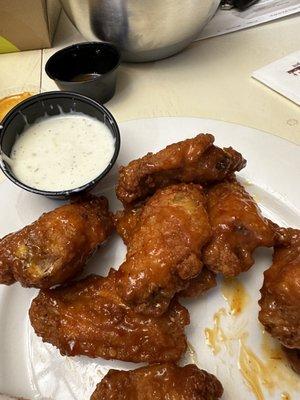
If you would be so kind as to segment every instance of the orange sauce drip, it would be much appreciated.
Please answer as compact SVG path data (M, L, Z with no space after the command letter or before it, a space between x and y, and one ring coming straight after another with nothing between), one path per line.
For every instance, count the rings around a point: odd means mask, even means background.
M249 300L249 296L243 284L237 278L229 278L223 280L221 288L223 296L229 307L228 313L223 307L215 313L213 318L214 324L212 328L206 328L204 331L207 345L212 349L214 355L218 354L221 350L221 346L224 345L230 350L229 346L231 341L238 340L241 334L241 329L237 330L236 327L228 333L226 333L221 324L223 317L231 316L235 317L242 313Z
M251 390L254 394L258 400L264 400L264 396L262 388L262 384L272 391L274 388L274 383L271 375L265 363L257 357L257 355L246 345L246 341L243 337L239 340L240 346L239 358L238 362L239 368L244 379L247 385Z
M230 315L239 315L243 311L247 304L249 300L249 296L244 286L238 279L234 278L228 278L223 280L221 287L222 294L224 298L227 302L229 307L229 311Z
M24 92L22 93L21 93L5 97L0 100L0 122L11 109L18 104L24 100L32 96L32 93L28 92Z
M264 393L265 389L273 396L279 389L284 390L288 389L297 392L300 390L300 383L299 376L292 371L278 342L265 333L263 334L261 348L261 358L248 346L247 341L248 334L241 325L238 330L235 322L236 318L244 309L249 299L249 296L241 283L236 279L225 280L222 286L222 293L229 306L228 312L223 308L219 309L214 315L213 319L214 323L212 328L205 328L206 343L212 349L214 356L221 351L222 345L226 346L227 350L231 350L231 344L238 341L239 345L239 352L237 360L240 371L246 384L254 394L257 400L265 400ZM287 391L283 391L281 395L281 400L291 400L291 396ZM225 318L233 323L224 330L222 326L223 318Z
M218 354L221 350L221 346L220 343L225 343L227 338L225 333L221 325L221 320L223 316L226 316L226 312L224 308L219 309L214 315L213 319L214 323L213 328L205 328L204 333L205 331L205 336L207 345L212 349L214 355Z
M239 360L239 367L244 379L248 386L253 392L258 400L264 400L263 387L267 389L270 394L274 394L275 389L282 389L282 387L286 387L296 392L300 391L300 381L298 375L292 371L287 362L279 344L267 334L263 333L262 350L263 359L261 359L247 346L245 338L241 338L239 341L240 345ZM290 394L284 391L281 395L281 400L291 400Z

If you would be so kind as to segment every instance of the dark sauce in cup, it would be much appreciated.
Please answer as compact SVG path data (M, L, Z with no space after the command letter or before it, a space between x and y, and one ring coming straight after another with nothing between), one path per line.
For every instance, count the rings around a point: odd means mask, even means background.
M93 80L99 77L101 75L99 74L94 72L92 73L84 73L76 75L69 80L72 82L84 82Z

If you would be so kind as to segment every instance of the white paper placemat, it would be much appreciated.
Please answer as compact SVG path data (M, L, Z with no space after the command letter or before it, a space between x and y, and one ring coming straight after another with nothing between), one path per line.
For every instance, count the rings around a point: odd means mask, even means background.
M300 0L261 0L246 10L241 12L234 8L230 10L225 10L219 9L215 15L200 33L198 40L200 40L240 30L270 21L288 16L293 14L300 13Z
M272 89L286 97L294 102L300 106L300 50L280 59L257 70L253 72L252 77L258 80ZM299 33L299 39L300 37L300 31Z

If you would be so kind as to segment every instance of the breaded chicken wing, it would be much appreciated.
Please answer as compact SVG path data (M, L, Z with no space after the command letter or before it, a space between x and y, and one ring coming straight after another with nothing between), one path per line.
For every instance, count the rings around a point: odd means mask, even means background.
M141 212L143 207L140 206L135 208L129 209L119 212L115 216L115 226L118 233L121 237L126 245L129 243L136 228L140 220ZM185 297L197 297L201 295L205 292L217 285L216 278L215 274L204 266L201 271L196 277L191 279L186 288L179 292L180 296Z
M223 388L221 384L215 376L203 370L198 369L196 365L190 364L182 367L169 363L158 364L129 371L124 371L110 370L108 373L97 386L90 400L188 400L216 400L220 399L223 393Z
M172 144L155 154L150 153L139 159L131 161L126 167L121 167L119 173L119 178L116 190L117 196L124 206L132 205L152 194L159 188L165 187L171 184L182 183L198 183L203 184L222 180L229 176L233 173L242 169L246 163L241 154L231 148L227 148L221 149L213 145L214 139L213 135L209 134L200 134L194 138Z
M261 212L253 198L247 193L243 186L234 179L232 179L212 186L208 191L208 199L207 208L212 230L212 239L203 251L203 262L209 269L216 273L221 273L227 277L235 276L242 272L246 271L252 266L254 262L252 254L257 247L265 246L270 248L274 244L276 233L275 225L271 222L262 216Z
M64 205L50 212L43 214L37 221L15 233L9 234L0 241L0 283L9 285L18 280L25 287L47 288L67 281L80 273L89 257L110 234L113 228L113 220L108 208L107 198L90 196L77 201L71 204Z
M90 276L78 282L66 287L40 291L39 295L32 302L29 313L31 323L37 335L58 348L62 354L71 356L82 355L135 362L145 362L152 363L156 362L177 361L186 350L186 339L184 333L184 327L189 324L189 314L174 298L165 314L160 317L145 317L136 313L125 304L115 291L116 283L116 272L112 269L108 277Z
M282 346L283 350L286 355L288 361L291 367L296 373L300 375L300 349L292 349Z
M114 216L114 222L117 232L123 240L123 241L127 246L131 240L136 228L137 228L140 221L141 211L142 213L143 206L139 206L134 208L122 210L117 212Z
M137 311L145 314L160 315L166 310L172 297L178 292L186 288L190 280L198 275L202 269L201 254L201 248L209 241L211 231L205 207L205 198L199 186L192 184L179 184L158 190L138 212L125 212L123 223L121 219L117 225L117 229L122 235L127 245L128 250L125 262L121 265L117 273L118 278L117 283L120 295L126 303ZM133 225L129 228L131 220Z
M179 292L179 296L184 297L194 298L199 296L216 286L217 286L216 275L211 271L204 266L201 271L200 274L191 280L188 285L187 288Z
M289 237L289 241L279 246L275 247L272 266L264 273L264 282L261 291L261 298L259 302L261 309L259 313L259 319L269 333L286 347L296 349L300 349L300 230L290 228L286 230L286 236Z

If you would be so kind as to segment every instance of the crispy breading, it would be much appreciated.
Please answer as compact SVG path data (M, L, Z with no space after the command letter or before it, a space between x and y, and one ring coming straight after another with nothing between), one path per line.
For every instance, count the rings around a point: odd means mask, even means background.
M211 289L217 286L216 275L211 271L204 266L201 271L199 275L192 279L186 289L185 289L180 292L179 291L179 296L183 297L187 297L194 298L199 296Z
M71 356L82 355L135 362L145 362L152 363L157 362L178 361L186 350L186 339L184 333L185 326L189 324L189 315L186 309L173 299L168 310L160 317L147 317L138 314L124 303L115 291L116 285L116 272L111 270L109 276L105 278L93 275L66 287L40 291L39 295L32 302L29 313L31 323L37 335L58 348L62 354Z
M110 370L107 374L97 386L90 400L189 400L219 400L224 392L221 384L215 376L203 370L198 369L196 365L190 364L182 367L170 363L158 364L129 371L124 371Z
M172 144L157 153L149 153L143 157L132 161L126 166L121 167L119 171L119 178L116 190L117 196L124 206L128 206L134 204L152 194L158 189L172 184L183 183L193 183L204 184L223 180L234 172L242 169L247 164L242 155L230 147L221 149L213 145L214 140L214 136L210 134L199 134L196 137Z
M108 208L107 198L89 196L73 203L62 206L42 215L37 221L15 233L9 234L0 241L0 283L9 284L19 281L22 286L29 287L46 288L66 282L81 272L87 260L97 248L111 234L113 227L113 220Z
M211 231L205 207L205 197L200 186L192 184L177 184L157 191L138 212L126 211L117 224L117 229L122 235L128 247L126 259L117 272L118 278L118 291L125 302L139 312L155 315L160 315L166 310L170 301L175 294L188 286L190 280L198 275L202 269L201 254L201 248L209 241Z
M300 349L300 230L288 228L285 236L290 239L282 244L275 247L272 266L264 272L264 282L261 291L261 298L259 302L261 309L259 313L259 319L266 329L272 336L280 341L284 346L289 348Z
M208 198L207 207L210 222L212 229L212 239L203 251L203 262L209 269L216 273L220 273L228 277L237 275L249 269L255 263L252 255L255 249L262 246L269 247L273 246L275 242L276 232L275 225L264 217L255 201L246 191L244 187L233 178L217 184L208 189Z

